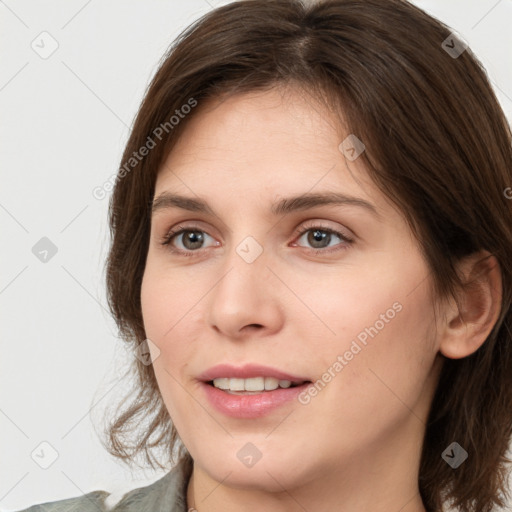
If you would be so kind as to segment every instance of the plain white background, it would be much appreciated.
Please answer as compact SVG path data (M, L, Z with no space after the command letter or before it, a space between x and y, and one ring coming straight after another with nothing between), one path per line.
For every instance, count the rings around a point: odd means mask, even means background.
M1 116L0 135L1 167L0 210L2 257L0 280L1 350L0 430L1 434L0 509L14 510L99 489L120 493L158 479L164 472L130 472L103 451L91 422L101 420L103 407L116 401L128 384L118 379L126 359L122 342L116 338L116 328L107 311L104 284L104 262L108 247L107 214L108 198L99 201L92 196L93 187L100 186L117 170L129 130L145 89L167 47L182 29L212 8L227 1L201 0L111 0L50 0L46 2L0 0L2 64L0 70L0 94ZM466 40L485 66L508 118L512 120L512 0L423 0L414 2L455 29ZM39 260L32 249L45 236L58 252L49 252L45 263ZM52 461L53 449L59 456L46 470L39 466ZM59 44L54 53L45 59L39 55Z

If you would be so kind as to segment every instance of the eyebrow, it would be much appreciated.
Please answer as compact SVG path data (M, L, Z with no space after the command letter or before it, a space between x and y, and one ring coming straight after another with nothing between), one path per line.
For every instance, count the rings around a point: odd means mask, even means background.
M311 209L318 206L331 205L349 205L364 208L381 220L381 216L377 211L376 207L371 203L363 199L339 193L331 192L325 192L323 193L308 193L297 196L282 199L272 205L271 210L272 214L276 216L283 215L293 212ZM197 212L207 214L213 216L217 216L210 206L202 199L187 197L165 191L157 196L152 203L152 215L159 211L171 208L178 208L193 212Z

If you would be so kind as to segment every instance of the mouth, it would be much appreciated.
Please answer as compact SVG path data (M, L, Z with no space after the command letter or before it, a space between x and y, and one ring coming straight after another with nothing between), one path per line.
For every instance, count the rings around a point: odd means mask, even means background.
M198 377L203 391L211 406L219 412L225 415L240 419L258 418L269 414L273 411L286 405L293 404L295 398L312 383L311 379L290 374L274 368L258 365L250 364L240 367L224 364L210 368Z
M221 377L205 382L216 388L229 394L242 395L248 395L259 394L273 391L277 389L286 389L301 386L306 383L310 383L312 381L295 381L284 379L278 379L274 377L269 377L260 376L249 378Z

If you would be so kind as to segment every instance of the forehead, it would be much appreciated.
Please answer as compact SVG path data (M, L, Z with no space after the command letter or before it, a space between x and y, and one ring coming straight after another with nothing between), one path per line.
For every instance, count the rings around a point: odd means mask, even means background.
M248 199L269 194L296 195L307 192L334 191L354 195L376 201L380 195L366 171L361 159L348 161L340 146L346 138L354 136L343 128L343 121L323 104L301 90L276 88L271 90L246 93L228 97L210 99L197 107L176 144L159 170L155 187L155 196L166 190L203 196L218 196L243 195Z

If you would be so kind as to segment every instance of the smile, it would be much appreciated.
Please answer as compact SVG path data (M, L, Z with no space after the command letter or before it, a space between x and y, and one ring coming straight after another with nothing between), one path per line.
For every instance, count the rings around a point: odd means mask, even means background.
M282 380L272 377L261 377L245 378L223 377L217 378L210 382L216 388L231 393L238 394L259 393L257 392L272 391L279 388L285 389L302 384L302 382L295 383L289 380Z

